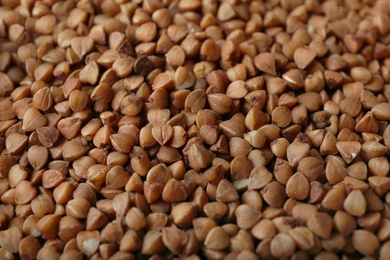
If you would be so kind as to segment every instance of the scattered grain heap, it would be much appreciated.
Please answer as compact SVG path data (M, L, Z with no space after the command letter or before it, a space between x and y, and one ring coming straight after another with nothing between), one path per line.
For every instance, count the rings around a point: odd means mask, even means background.
M389 173L390 124L390 0L111 0L0 0L0 259L7 259L224 259L360 259L388 258L390 254L390 181Z

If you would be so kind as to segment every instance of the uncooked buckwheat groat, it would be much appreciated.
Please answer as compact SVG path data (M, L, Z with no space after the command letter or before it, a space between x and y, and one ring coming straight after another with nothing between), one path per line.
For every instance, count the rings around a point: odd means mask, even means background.
M0 0L0 259L154 259L360 259L387 259L390 254L390 124L390 1L386 0L11 0Z

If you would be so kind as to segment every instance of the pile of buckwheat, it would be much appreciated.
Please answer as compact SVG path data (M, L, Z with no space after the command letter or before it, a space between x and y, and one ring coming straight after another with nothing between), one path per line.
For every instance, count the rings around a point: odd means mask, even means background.
M390 102L390 0L31 0L0 0L0 259L153 259L316 259L388 259L390 255Z

